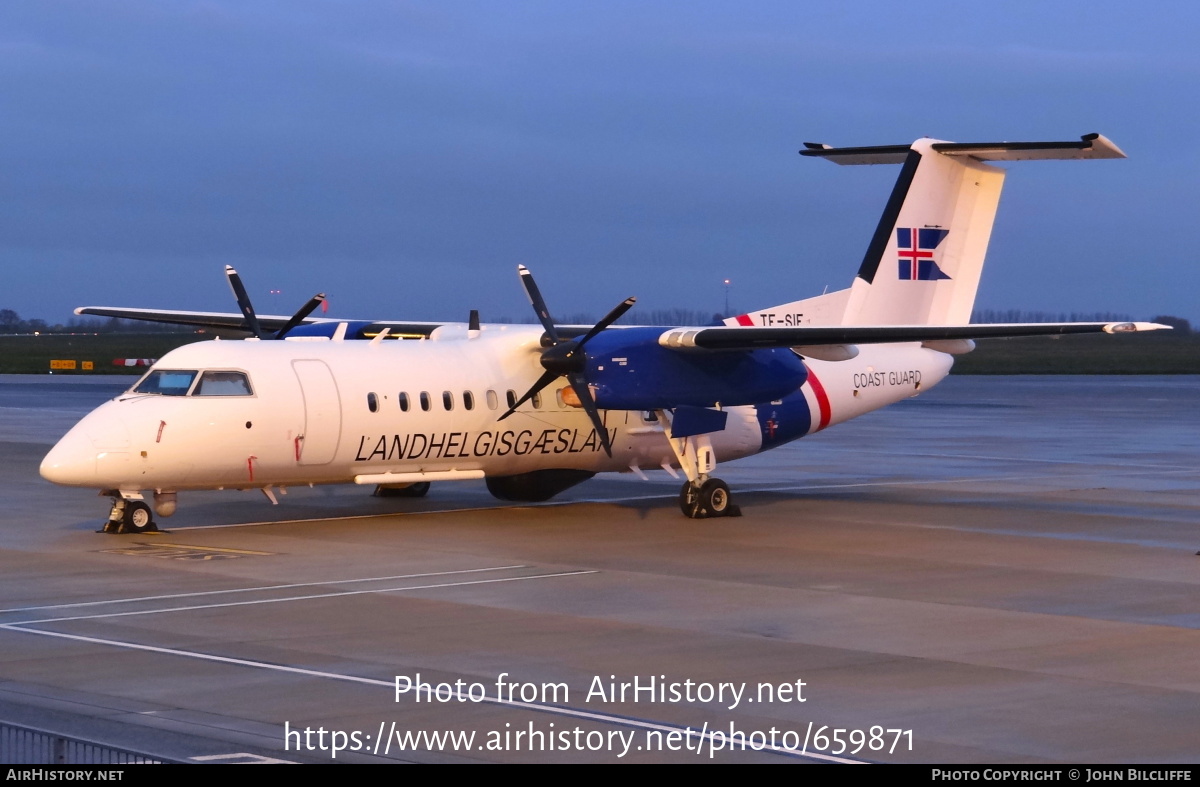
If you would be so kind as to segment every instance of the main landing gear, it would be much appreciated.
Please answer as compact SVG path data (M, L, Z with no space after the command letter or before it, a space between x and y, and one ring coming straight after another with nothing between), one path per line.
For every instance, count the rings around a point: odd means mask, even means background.
M108 519L101 531L105 533L130 534L140 534L158 531L150 506L141 500L125 499L118 493L112 495L113 503Z
M699 485L687 480L681 489L679 501L682 512L690 518L699 518L725 516L741 516L740 508L732 504L731 493L727 484L720 479L710 478Z
M658 410L659 421L664 425L668 440L687 479L680 491L679 501L681 509L685 516L695 519L726 516L739 518L742 514L739 507L732 502L732 495L727 484L721 479L709 476L716 466L716 460L711 441L706 433L684 437L676 437L671 433L672 417L668 411Z

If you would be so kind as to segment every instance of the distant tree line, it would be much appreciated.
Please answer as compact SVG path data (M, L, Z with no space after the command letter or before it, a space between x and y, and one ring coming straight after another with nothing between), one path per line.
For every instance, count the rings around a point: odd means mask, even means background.
M971 323L978 324L1001 323L1051 323L1074 322L1131 322L1133 317L1124 313L1102 312L1046 312L1042 311L979 309L972 312Z
M629 325L692 326L707 326L719 323L725 318L720 314L691 309L673 308L671 309L632 309L620 318L616 323ZM601 317L589 312L559 314L551 314L557 324L568 325L594 325ZM489 320L485 315L483 321L510 324L514 323L525 324L534 323L536 318L532 314L515 320L507 316Z
M632 309L618 322L635 325L698 326L714 325L721 322L725 318L719 313L707 312L691 309L674 308L670 309Z
M189 332L195 329L184 326L169 325L146 322L87 316L71 318L64 323L50 324L40 319L22 319L17 312L11 309L0 309L0 333L8 335L42 333L63 334L68 333L162 333Z
M1152 318L1151 322L1163 324L1172 326L1176 335L1187 335L1192 333L1192 327L1189 321L1185 319L1168 315L1159 315Z
M1056 312L982 309L972 312L971 324L1003 323L1081 322L1129 322L1134 320L1129 314L1108 312ZM1187 335L1192 333L1191 323L1186 319L1168 315L1157 315L1149 321L1172 326L1176 335Z

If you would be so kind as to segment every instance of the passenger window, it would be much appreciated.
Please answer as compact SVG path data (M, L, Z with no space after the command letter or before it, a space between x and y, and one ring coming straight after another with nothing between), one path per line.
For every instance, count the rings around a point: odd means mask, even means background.
M399 401L400 410L403 412L408 412L410 405L408 394L405 392L401 392L398 397Z
M443 406L446 411L450 411L453 410L454 404L453 394L449 391L444 391L442 396Z
M534 409L541 409L541 397L540 392L534 394L531 399L532 405Z
M465 410L473 410L474 406L474 397L472 391L463 391L463 406Z
M486 397L487 405L490 410L497 410L499 405L497 393L493 390L489 389L486 393Z
M515 406L517 399L514 391L510 389L507 392L506 396L509 408L511 408Z
M421 391L420 396L420 403L422 411L430 411L431 401L428 392Z
M376 413L379 408L379 402L376 393L371 392L367 394L368 409L372 413Z
M169 396L185 396L198 373L197 371L167 370L156 370L150 372L131 390L135 393L164 395Z

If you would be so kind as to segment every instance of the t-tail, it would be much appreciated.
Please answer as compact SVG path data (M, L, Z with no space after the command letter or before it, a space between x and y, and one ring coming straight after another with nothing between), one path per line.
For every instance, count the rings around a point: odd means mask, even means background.
M808 142L800 155L824 158L842 165L875 164L902 164L901 171L851 288L727 319L729 325L861 326L882 325L967 325L971 315L1006 171L986 161L1125 158L1124 153L1100 134L1088 134L1078 141L1017 143L954 143L922 138L909 146L852 147L836 148Z

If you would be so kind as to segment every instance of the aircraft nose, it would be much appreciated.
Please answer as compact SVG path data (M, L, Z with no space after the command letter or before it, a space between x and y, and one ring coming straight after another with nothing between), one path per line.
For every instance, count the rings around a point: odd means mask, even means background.
M41 476L52 483L74 486L92 486L97 474L97 451L88 435L77 428L68 432L51 450L44 458L39 469Z
M39 471L43 478L56 484L97 488L113 488L116 479L124 477L127 473L131 447L130 431L123 417L113 409L114 403L110 402L93 411L63 436L42 461Z

